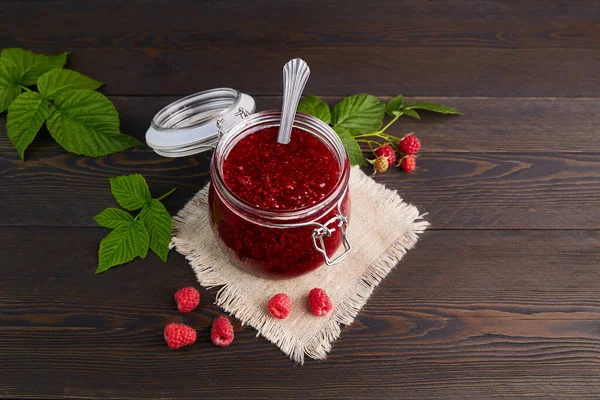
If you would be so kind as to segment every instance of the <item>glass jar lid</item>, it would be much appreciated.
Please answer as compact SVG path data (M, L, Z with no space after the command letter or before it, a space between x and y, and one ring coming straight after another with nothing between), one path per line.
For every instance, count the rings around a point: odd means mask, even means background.
M183 157L214 149L224 132L240 120L255 112L256 106L254 99L250 96L230 88L218 88L197 93L178 100L170 104L158 112L154 117L149 128L146 133L146 142L157 154L167 157Z

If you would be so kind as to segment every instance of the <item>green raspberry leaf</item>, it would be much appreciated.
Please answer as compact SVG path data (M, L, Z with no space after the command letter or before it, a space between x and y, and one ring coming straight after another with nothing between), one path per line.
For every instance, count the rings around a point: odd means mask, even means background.
M53 99L62 92L70 90L85 89L94 90L100 87L102 83L72 70L66 69L55 69L46 73L39 78L37 85L39 91L46 99Z
M150 202L151 196L147 183L143 176L139 174L134 174L111 178L110 179L111 192L121 207L127 210L132 211L140 209Z
M450 114L461 115L463 114L456 109L439 104L432 103L428 102L416 102L414 103L410 103L404 106L404 109L416 109L425 110L433 112L445 114Z
M332 125L347 129L352 135L369 133L375 131L381 127L385 109L385 105L380 103L376 96L365 94L359 94L347 97L334 106L332 114Z
M46 118L48 111L48 102L35 92L26 92L19 95L9 106L6 125L8 136L10 140L17 150L22 161L24 160L25 149L31 144L40 128L41 128Z
M63 53L56 56L51 56L38 54L18 48L4 48L0 54L3 59L8 59L14 63L18 68L19 72L19 83L26 86L34 85L40 76L49 71L56 68L61 68L65 65L68 53Z
M417 119L420 119L420 115L415 111L411 109L402 109L404 110L400 111L402 114L410 116Z
M323 100L318 97L313 95L309 95L300 102L297 111L305 113L316 117L321 120L327 124L331 123L331 113L328 105Z
M13 100L18 97L22 90L19 86L20 73L17 65L8 59L0 58L0 113L6 111Z
M336 126L332 129L334 129L342 141L346 149L351 165L355 165L366 166L367 163L362 153L360 146L357 141L353 138L351 134L346 128Z
M403 101L403 96L399 95L391 99L386 103L385 110L386 114L390 116L395 116L394 112L396 111L400 111L402 109Z
M162 203L158 199L154 199L145 205L140 214L140 219L145 225L150 237L150 249L160 257L166 263L169 251L169 244L171 240L172 232L172 218Z
M72 153L87 156L96 157L114 153L133 147L142 145L137 139L120 133L118 114L113 104L103 94L90 90L85 89L66 91L58 94L53 106L51 106L47 124L48 129L51 135L63 148Z
M134 220L127 224L123 224L111 232L101 241L99 251L99 260L98 267L95 273L97 274L105 271L114 266L123 264L131 261L138 256L142 258L146 257L149 246L149 235L143 223L138 220Z
M118 228L123 225L128 224L133 221L133 217L127 212L120 209L114 208L107 208L99 214L94 217L94 220L101 226L106 228L113 229Z

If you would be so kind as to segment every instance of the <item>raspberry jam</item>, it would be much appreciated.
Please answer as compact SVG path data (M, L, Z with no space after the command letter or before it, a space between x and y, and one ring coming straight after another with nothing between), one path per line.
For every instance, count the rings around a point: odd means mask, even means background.
M277 143L280 113L273 110L252 115L235 126L222 138L214 153L211 168L212 183L208 194L212 228L222 247L236 263L251 273L276 278L294 277L311 271L325 263L334 264L338 260L330 260L343 243L347 253L348 247L344 236L350 207L348 192L349 164L346 152L338 136L326 125L315 118L304 114L297 115L289 144L284 145Z
M339 173L339 168L333 154L321 140L307 132L296 128L292 128L292 141L288 144L277 143L278 127L269 127L245 137L233 148L225 160L223 170L225 184L233 193L247 203L264 210L297 210L314 205L326 197L332 190L336 183Z

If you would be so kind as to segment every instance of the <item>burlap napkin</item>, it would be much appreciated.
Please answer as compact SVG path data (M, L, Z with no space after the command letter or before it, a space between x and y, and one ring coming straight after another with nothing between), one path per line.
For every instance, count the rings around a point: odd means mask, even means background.
M216 304L245 324L252 326L263 336L280 347L283 352L299 363L303 363L305 355L315 359L325 359L334 341L340 336L340 324L350 325L378 284L394 267L407 251L416 244L419 235L429 224L421 218L417 208L402 201L397 192L389 190L366 175L357 166L351 170L350 191L352 204L349 235L352 251L342 263L334 266L324 266L309 274L288 280L271 280L250 275L233 265L215 242L209 223L207 204L208 186L199 191L174 219L174 235L172 245L188 259L201 285L208 288L221 287L216 296ZM310 289L320 287L328 293L333 303L332 311L324 317L316 317L309 312L307 298ZM267 302L275 293L288 293L292 301L292 311L286 319L278 320L270 315L267 308Z

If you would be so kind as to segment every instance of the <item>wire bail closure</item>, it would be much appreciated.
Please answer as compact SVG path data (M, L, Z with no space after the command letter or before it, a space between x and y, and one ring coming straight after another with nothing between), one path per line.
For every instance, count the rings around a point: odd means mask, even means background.
M339 263L344 260L351 250L351 246L347 238L348 218L343 213L341 209L341 203L338 203L338 214L324 224L314 223L319 226L313 230L312 237L314 248L323 255L326 265L331 266ZM323 239L325 236L329 237L338 229L340 229L342 237L342 241L344 246L344 252L334 259L330 259L326 251L325 244ZM336 226L332 228L327 227L331 224L336 224Z
M216 124L218 139L211 147L215 148L218 142L225 133L226 129L224 127L225 119L224 117L216 121ZM252 113L240 106L237 111L234 115L243 119L247 117Z

